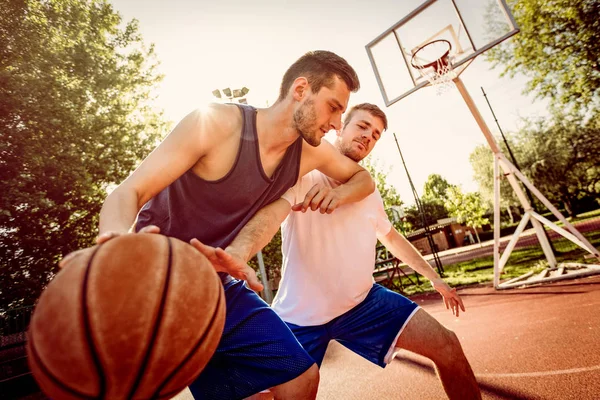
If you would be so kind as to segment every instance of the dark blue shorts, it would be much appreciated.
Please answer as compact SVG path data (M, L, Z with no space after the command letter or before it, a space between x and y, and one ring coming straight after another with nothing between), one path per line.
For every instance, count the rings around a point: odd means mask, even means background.
M382 367L386 366L385 357L402 329L417 309L418 305L405 297L375 283L364 301L345 313L323 325L313 326L300 326L288 323L297 338L320 367L330 340L335 340L349 349L370 361Z
M248 288L243 281L234 280L225 284L226 310L226 320L223 334L215 354L201 374L189 387L195 399L241 399L298 377L315 363L302 347L288 327L257 294Z

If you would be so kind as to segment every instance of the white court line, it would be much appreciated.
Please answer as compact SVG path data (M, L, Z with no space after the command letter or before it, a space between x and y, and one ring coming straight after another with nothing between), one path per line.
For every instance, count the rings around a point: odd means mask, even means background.
M568 369L563 370L545 371L536 372L520 373L490 373L476 374L476 377L487 378L511 378L534 377L547 376L569 374L585 372L596 370L600 370L600 365L597 365L589 367Z

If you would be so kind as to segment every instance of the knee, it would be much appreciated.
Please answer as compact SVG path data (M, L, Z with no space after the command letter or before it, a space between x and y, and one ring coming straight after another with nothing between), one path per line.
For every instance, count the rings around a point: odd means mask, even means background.
M318 391L319 379L319 370L316 364L313 364L309 369L294 379L271 389L275 399L291 399L314 400Z
M450 363L455 362L464 357L463 351L460 343L458 338L454 332L446 328L441 336L441 344L439 350L439 362L444 363Z
M314 363L311 367L300 376L305 383L311 387L317 388L319 384L320 379L320 375L318 366Z

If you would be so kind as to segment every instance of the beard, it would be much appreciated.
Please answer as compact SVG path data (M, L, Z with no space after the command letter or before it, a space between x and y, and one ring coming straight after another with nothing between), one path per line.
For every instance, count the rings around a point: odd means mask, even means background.
M314 106L314 101L308 98L293 115L293 126L301 137L311 146L316 147L320 145L321 141L321 131L317 128L316 113Z
M357 151L354 147L354 141L353 141L349 143L344 143L340 140L337 144L337 146L336 146L340 152L340 153L356 162L360 162L365 156L363 156L361 152Z

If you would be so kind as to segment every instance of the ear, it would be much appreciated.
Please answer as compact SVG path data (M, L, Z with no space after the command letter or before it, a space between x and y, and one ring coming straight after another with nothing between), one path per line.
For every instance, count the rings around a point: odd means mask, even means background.
M299 101L303 100L307 95L310 90L310 85L305 77L297 77L294 81L291 87L292 95L293 99Z

